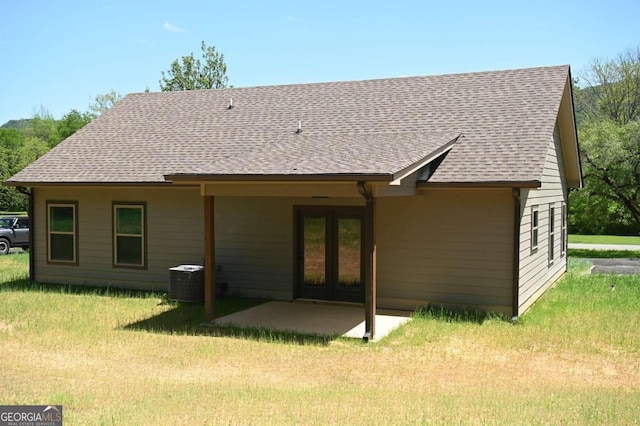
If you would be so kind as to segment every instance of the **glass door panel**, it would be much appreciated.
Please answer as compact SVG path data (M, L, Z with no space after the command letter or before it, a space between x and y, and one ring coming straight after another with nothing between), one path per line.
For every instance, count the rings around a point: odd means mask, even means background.
M299 208L296 213L296 225L297 281L296 297L306 299L329 300L362 303L364 299L364 286L362 282L362 270L363 208L357 207L312 206Z
M338 218L337 230L338 238L338 278L337 283L339 287L354 288L361 286L361 222L360 218Z
M310 286L317 287L326 285L326 232L327 222L326 217L316 217L304 216L303 223L303 282L305 286Z

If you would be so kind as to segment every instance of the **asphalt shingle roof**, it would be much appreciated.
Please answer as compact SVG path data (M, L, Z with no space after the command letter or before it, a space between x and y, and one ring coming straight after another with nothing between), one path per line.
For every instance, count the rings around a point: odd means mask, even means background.
M461 135L429 181L438 183L540 180L548 144L551 139L569 71L568 66L502 71L342 82L175 92L130 94L109 111L74 134L44 156L11 178L8 183L144 183L165 182L165 175L178 174L228 175L261 175L392 174L428 156ZM302 123L302 133L296 134L299 119ZM231 98L234 108L228 109Z

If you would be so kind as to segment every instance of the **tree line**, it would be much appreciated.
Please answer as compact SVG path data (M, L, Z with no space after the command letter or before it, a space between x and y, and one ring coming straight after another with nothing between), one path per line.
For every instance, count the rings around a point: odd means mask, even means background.
M640 47L628 50L609 60L595 60L574 80L574 98L584 182L584 188L569 195L569 229L571 233L586 234L636 235L640 233Z
M54 147L116 104L123 97L112 89L109 93L95 95L86 112L80 112L74 109L67 113L60 120L56 120L44 107L30 119L11 120L0 128L0 182L5 181ZM216 51L214 46L207 46L203 41L201 45L202 57L197 59L192 53L173 61L166 72L161 72L160 90L169 91L222 88L228 85L227 69L224 59L224 55ZM0 211L26 211L28 206L28 198L11 187L0 186Z
M44 109L30 120L20 120L19 126L0 128L0 180L4 181L53 148L62 140L79 129L91 120L90 116L86 113L81 113L75 110L70 111L61 120L57 121ZM11 187L0 186L0 210L19 211L26 211L28 202L26 197Z
M0 127L0 181L4 181L24 168L111 107L123 97L113 90L111 92L97 95L89 106L89 110L85 112L80 112L74 109L65 114L61 119L56 120L44 107L30 119L13 120ZM25 211L28 206L28 199L14 188L10 187L0 186L0 210L11 211Z

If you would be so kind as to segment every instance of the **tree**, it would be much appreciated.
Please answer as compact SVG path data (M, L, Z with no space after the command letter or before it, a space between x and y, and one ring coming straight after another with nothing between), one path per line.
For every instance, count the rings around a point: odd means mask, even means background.
M640 230L640 47L635 50L630 50L609 61L594 61L579 80L579 84L585 82L587 86L576 91L576 111L581 120L579 126L580 153L583 166L585 185L585 193L590 196L593 205L598 205L601 212L606 212L608 218L617 217L619 223L608 225L609 228ZM576 196L572 196L572 202L582 201L576 205L586 208L587 204ZM635 222L634 226L628 227L622 223L630 218ZM609 205L605 208L601 200L608 200ZM573 211L577 215L582 215L582 211Z
M36 137L43 140L52 148L58 144L61 140L57 130L56 122L51 114L46 109L42 108L40 112L36 113L27 126L22 130L25 137Z
M570 194L568 227L570 233L589 235L637 235L640 231L640 227L627 209L618 202L605 197L595 195L590 193L589 186L579 191L572 191Z
M576 109L585 114L588 119L595 120L608 119L620 125L640 120L640 46L634 50L627 50L616 58L608 61L594 60L586 72L584 72L578 80L578 84L584 82L584 88L576 99Z
M58 134L62 140L66 139L78 130L83 127L90 122L91 122L95 115L87 112L81 113L74 109L72 110L64 116L56 123L57 129Z
M14 172L15 173L21 170L48 152L50 148L42 139L34 137L27 137L24 141L21 147L16 152L16 157Z
M0 128L0 182L6 180L43 155L50 149L91 121L95 117L87 112L81 113L73 109L57 122L46 109L41 107L41 111L35 114L34 118L27 121L22 129L12 129ZM28 203L28 199L14 188L0 186L0 210L26 210Z
M18 152L21 148L24 142L24 138L22 132L16 129L0 129L0 181L4 181L13 175L18 169L19 156ZM28 201L24 195L19 193L14 187L0 186L0 210L15 211L21 211L26 210Z
M19 147L22 143L23 138L21 131L15 128L0 128L0 146L10 148L14 148Z
M94 97L93 102L89 104L89 108L94 118L104 113L111 108L124 97L113 89L111 91L104 94L98 94Z
M618 124L611 119L589 121L583 125L580 134L581 146L585 169L585 179L588 184L589 192L618 202L627 209L637 223L640 224L640 122L636 121L623 124Z
M193 53L187 56L183 56L180 60L176 59L171 63L170 68L167 72L161 72L162 78L159 82L162 91L174 91L204 89L212 89L223 88L228 86L227 68L224 59L224 55L215 51L215 46L207 46L203 40L201 44L202 56L202 61L194 57Z

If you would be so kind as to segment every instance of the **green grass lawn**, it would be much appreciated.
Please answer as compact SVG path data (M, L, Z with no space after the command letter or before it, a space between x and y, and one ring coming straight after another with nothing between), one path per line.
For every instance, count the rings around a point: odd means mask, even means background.
M580 249L568 249L568 256L576 258L608 258L612 259L617 258L640 259L640 251L622 250L602 250Z
M355 339L318 340L281 338L278 334L226 334L197 327L203 317L202 306L164 304L163 294L108 291L31 284L26 281L28 254L18 253L0 257L0 403L5 404L63 404L66 425L105 424L477 424L505 425L520 424L637 424L640 395L640 276L587 276L588 262L572 259L569 273L515 323L490 315L451 315L447 312L425 311L378 343L365 344ZM230 311L256 302L232 300L217 306Z
M605 244L628 245L640 245L640 236L621 236L599 235L568 235L568 239L569 243L594 244Z

